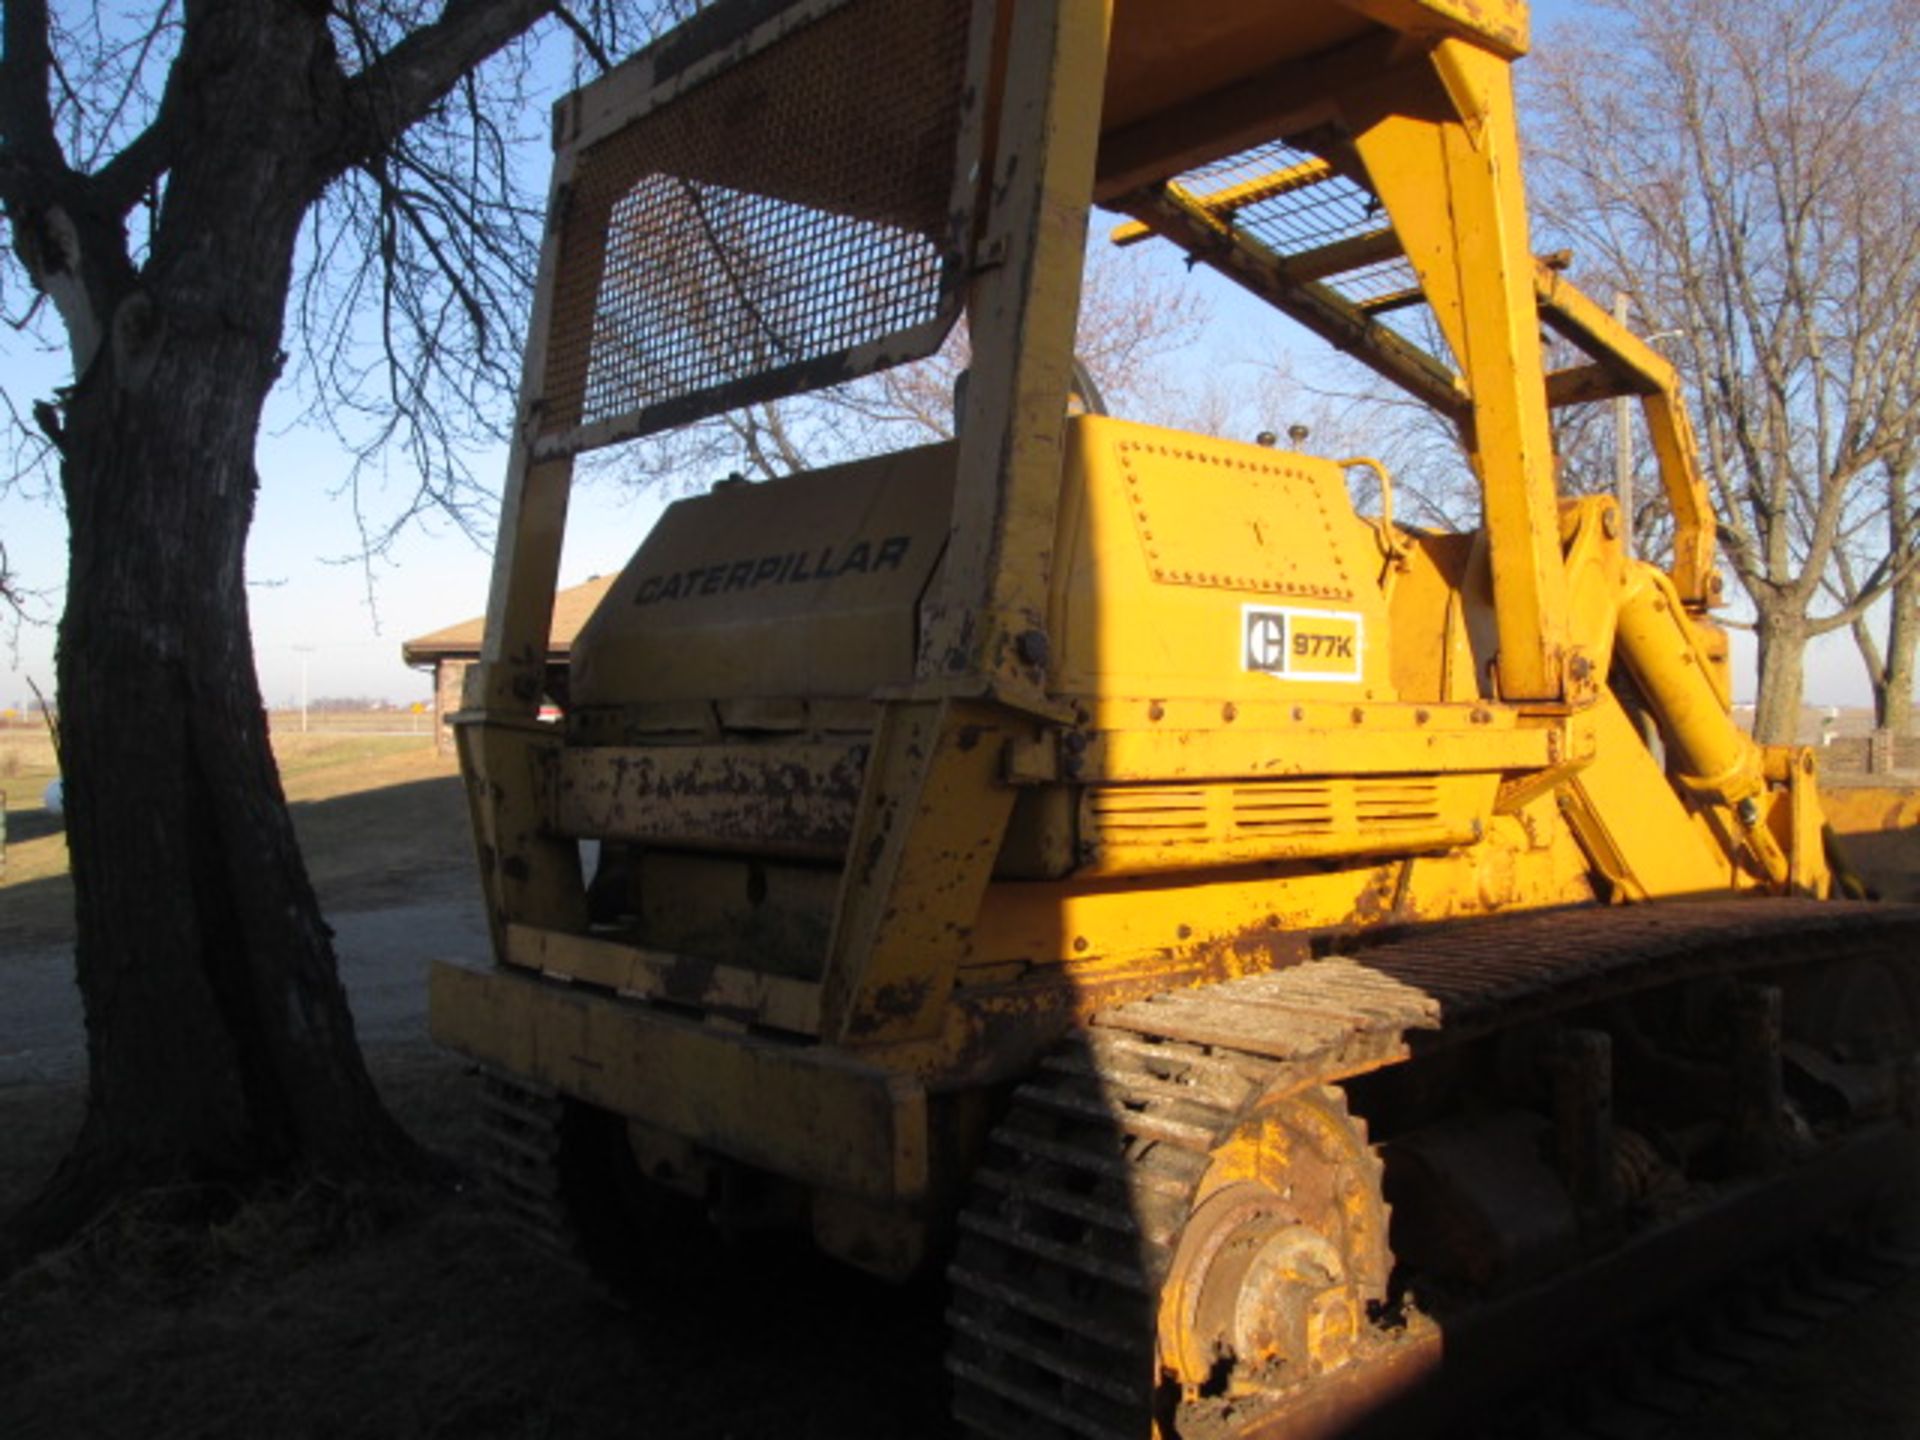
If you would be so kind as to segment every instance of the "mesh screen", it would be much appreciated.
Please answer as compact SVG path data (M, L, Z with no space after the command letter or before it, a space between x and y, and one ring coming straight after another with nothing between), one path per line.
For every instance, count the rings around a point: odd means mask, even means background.
M1389 222L1382 205L1368 189L1341 175L1335 176L1241 208L1234 215L1234 227L1285 259L1385 228ZM1312 153L1274 141L1181 176L1181 184L1201 198L1313 160ZM1411 265L1401 257L1331 276L1324 282L1347 300L1359 304L1417 289L1419 282Z
M586 441L645 434L745 403L810 389L932 352L959 313L968 217L955 200L961 130L972 0L852 0L611 134L579 155L564 213L559 266L552 302L542 428L544 435L604 426Z

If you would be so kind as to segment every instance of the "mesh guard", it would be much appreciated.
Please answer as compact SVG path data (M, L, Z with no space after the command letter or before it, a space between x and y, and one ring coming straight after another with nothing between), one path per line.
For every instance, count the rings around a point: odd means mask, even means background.
M978 155L977 85L969 85L976 30L974 0L803 0L756 34L780 36L776 44L739 43L695 84L662 85L645 96L630 119L597 129L576 154L563 201L539 428L542 454L572 452L685 424L741 405L811 390L931 354L961 313Z

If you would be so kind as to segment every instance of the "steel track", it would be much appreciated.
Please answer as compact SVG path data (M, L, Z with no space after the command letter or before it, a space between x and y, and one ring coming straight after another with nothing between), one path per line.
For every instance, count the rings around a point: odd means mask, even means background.
M1475 1440L1677 1440L1701 1434L1714 1404L1756 1374L1787 1363L1825 1328L1920 1270L1920 1255L1907 1244L1868 1234L1844 1232L1820 1237L1633 1337L1620 1342L1540 1392L1523 1392L1507 1412L1460 1427Z
M564 1196L558 1162L564 1100L554 1091L483 1068L478 1073L481 1143L475 1156L482 1187L521 1236L577 1269L585 1268L577 1230Z
M1092 1033L1071 1039L1013 1099L961 1216L950 1317L956 1417L970 1434L1000 1440L1141 1440L1152 1432L1156 1298L1210 1150L1227 1136L1245 1106L1624 997L1712 976L1774 978L1802 967L1869 958L1910 967L1920 958L1920 908L1746 900L1538 914L1403 935L1356 953L1194 991L1166 993L1098 1016ZM1577 1365L1626 1327L1673 1312L1704 1287L1757 1265L1871 1201L1893 1168L1913 1163L1913 1131L1891 1123L1829 1141L1816 1158L1689 1206L1550 1285L1453 1315L1442 1326L1410 1310L1331 1376L1254 1404L1160 1399L1162 1425L1184 1437L1237 1436L1252 1440L1377 1433L1442 1433L1471 1424L1472 1407L1549 1366Z

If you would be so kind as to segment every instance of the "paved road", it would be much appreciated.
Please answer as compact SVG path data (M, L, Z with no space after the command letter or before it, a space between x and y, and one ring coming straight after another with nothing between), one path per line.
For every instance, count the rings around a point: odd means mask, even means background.
M461 897L328 915L336 933L336 948L362 1045L377 1046L426 1038L426 972L432 958L485 958L490 952L479 899ZM78 1080L85 1074L85 1044L79 993L74 980L71 948L56 946L6 958L0 970L0 1087Z

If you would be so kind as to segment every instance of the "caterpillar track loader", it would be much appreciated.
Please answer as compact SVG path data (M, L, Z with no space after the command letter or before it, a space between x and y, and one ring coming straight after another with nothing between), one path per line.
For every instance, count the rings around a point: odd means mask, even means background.
M893 1278L937 1267L950 1286L948 1367L958 1428L982 1438L1341 1434L1556 1358L1874 1203L1912 1168L1916 1097L1916 912L1836 897L1812 751L1755 745L1732 723L1711 514L1673 370L1530 250L1510 75L1529 38L1519 0L721 0L556 108L551 206L481 663L457 728L496 955L491 967L435 966L432 1030L486 1073L502 1194L598 1264L644 1267L656 1197L693 1197L725 1223L791 1222L848 1263ZM1126 217L1113 239L1175 246L1456 424L1485 501L1471 533L1422 531L1353 504L1346 462L1137 423L1075 403L1073 335L1093 207ZM929 356L964 318L972 350L952 441L714 489L668 509L554 672L546 638L576 457ZM1673 524L1670 566L1632 559L1614 500L1559 494L1549 412L1624 395L1641 402ZM1543 327L1582 356L1549 372Z

